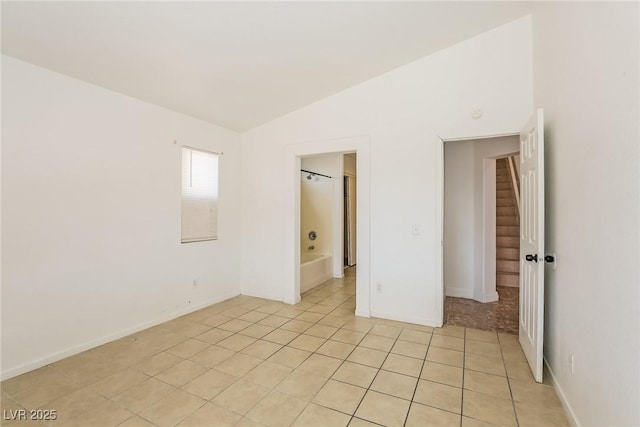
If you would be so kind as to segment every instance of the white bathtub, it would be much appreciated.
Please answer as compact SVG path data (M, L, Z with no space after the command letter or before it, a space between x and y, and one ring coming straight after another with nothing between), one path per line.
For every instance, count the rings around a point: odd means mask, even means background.
M332 278L332 256L324 254L305 253L301 254L300 277L300 292L303 293L324 282Z

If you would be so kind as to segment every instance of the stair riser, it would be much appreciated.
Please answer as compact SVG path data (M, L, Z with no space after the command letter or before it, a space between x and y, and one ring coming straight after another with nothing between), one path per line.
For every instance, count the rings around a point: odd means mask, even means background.
M496 225L499 226L519 226L519 218L516 216L497 216L496 219Z
M496 199L507 198L512 199L514 198L513 195L512 191L510 189L508 190L497 190L496 193Z
M497 260L508 260L517 261L519 258L519 248L508 248L498 247L496 251L496 256Z
M511 207L515 206L515 203L513 199L511 198L500 198L496 199L496 207Z
M498 286L519 287L519 275L518 275L497 274L496 281L496 285Z
M498 260L496 262L496 271L499 272L503 272L518 273L519 271L519 261L515 260L516 261Z
M520 235L519 228L518 226L497 226L496 229L496 236L501 237L505 237L509 236L516 237Z
M519 248L519 237L497 237L496 240L496 246L502 248Z
M496 211L496 215L499 216L518 216L517 208L513 206L497 206Z
M507 190L511 191L511 184L507 182L503 182L501 183L497 183L496 186L496 190L499 191Z

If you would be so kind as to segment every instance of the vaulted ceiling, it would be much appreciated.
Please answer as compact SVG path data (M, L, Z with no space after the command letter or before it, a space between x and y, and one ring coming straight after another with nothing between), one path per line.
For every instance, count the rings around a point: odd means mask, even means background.
M521 2L153 2L6 2L2 3L2 52L7 55L149 102L238 131L244 131L400 66L527 14L530 4Z

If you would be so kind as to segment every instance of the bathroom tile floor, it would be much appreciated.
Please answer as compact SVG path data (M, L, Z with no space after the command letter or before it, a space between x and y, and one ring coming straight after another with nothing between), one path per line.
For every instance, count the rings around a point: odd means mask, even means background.
M316 427L351 426L568 426L567 421L553 387L534 382L516 336L455 326L434 328L393 321L355 317L355 271L351 268L344 279L328 281L305 294L295 306L242 295L60 361L1 383L2 426L181 426L307 426ZM56 410L56 421L11 420L21 410Z

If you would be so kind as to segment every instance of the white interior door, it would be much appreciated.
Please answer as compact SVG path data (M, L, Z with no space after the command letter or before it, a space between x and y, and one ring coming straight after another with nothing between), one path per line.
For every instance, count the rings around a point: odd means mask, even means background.
M543 358L544 318L544 164L544 143L543 110L538 109L520 135L521 165L520 173L521 181L520 266L519 326L519 340L536 381L542 383Z

